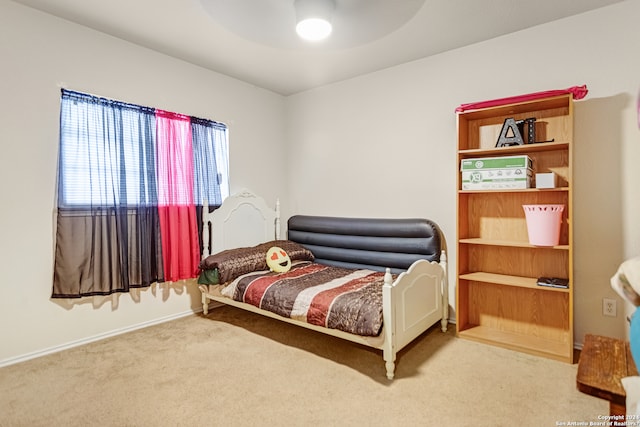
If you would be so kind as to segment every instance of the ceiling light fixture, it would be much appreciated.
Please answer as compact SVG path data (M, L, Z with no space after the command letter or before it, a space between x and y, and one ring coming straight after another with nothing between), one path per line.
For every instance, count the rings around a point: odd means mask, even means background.
M327 38L332 32L331 16L335 8L335 0L295 0L294 5L297 20L296 31L301 38L311 41L318 41Z

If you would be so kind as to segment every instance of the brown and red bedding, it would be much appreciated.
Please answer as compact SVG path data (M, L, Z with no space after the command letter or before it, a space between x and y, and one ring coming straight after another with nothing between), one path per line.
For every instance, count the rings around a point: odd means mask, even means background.
M237 301L247 303L282 316L302 321L319 326L336 329L361 336L376 336L380 334L382 323L382 287L384 283L384 273L367 270L356 270L323 265L309 262L297 262L287 273L276 273L269 271L252 272L239 277L224 288L222 294Z

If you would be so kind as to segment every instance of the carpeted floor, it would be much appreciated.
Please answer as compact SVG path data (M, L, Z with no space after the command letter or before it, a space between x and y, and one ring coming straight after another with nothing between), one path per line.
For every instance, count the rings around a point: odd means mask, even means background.
M0 369L0 426L361 426L556 426L563 422L588 422L608 413L608 402L577 392L575 383L577 366L540 358L455 338L454 324L446 334L434 327L398 355L395 381L386 380L381 352L231 307L221 307L207 316L195 315Z

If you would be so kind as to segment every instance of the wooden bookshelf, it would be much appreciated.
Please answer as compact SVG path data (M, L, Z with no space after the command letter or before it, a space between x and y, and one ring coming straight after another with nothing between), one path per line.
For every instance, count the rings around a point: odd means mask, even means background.
M458 136L457 172L458 176L457 217L457 282L456 303L457 333L459 337L573 363L573 269L572 218L573 214L572 193L573 101L569 94L534 101L462 112L457 114ZM533 160L533 173L555 172L558 177L558 187L552 189L488 190L462 190L460 167L462 159L518 155L527 154ZM559 244L551 247L540 247L529 244L524 208L524 204L563 204L565 208L563 213ZM536 117L536 139L554 141L495 148L505 118L521 119ZM569 279L569 289L537 286L537 277L556 277Z

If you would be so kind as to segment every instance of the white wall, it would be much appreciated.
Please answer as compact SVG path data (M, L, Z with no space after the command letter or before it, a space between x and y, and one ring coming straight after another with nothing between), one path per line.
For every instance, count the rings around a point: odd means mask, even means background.
M0 365L13 362L82 340L191 312L193 308L200 308L199 292L194 283L180 283L171 288L158 287L105 299L86 299L77 306L50 299L53 270L53 241L54 199L57 155L60 85L70 89L224 122L229 125L231 189L249 188L272 202L280 195L286 207L285 160L278 155L284 151L284 99L279 95L183 62L8 1L2 0L0 4L0 55L2 78L0 82L0 115L2 150L0 165L0 197L3 205L0 214Z
M575 271L575 341L580 344L586 332L621 337L626 333L621 300L617 319L601 316L602 297L615 297L608 280L624 258L640 255L640 198L636 193L640 178L640 132L636 122L635 103L640 81L640 36L637 30L640 2L634 0L478 44L295 95L287 98L287 136L289 143L289 205L298 213L361 216L421 216L431 218L440 224L446 236L451 263L450 274L455 273L456 199L456 119L454 110L459 104L527 93L586 84L590 92L586 99L575 104ZM455 301L455 280L451 280L450 301Z

